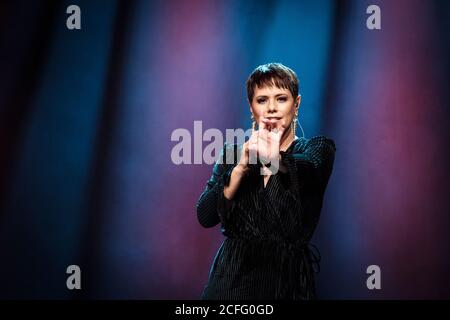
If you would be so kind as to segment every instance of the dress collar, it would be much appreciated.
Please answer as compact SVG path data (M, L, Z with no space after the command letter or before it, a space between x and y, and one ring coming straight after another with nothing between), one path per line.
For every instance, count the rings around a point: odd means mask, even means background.
M297 144L299 144L300 140L304 138L300 137L296 137L291 143L288 148L284 152L282 151L280 152L286 153L291 153L293 151Z

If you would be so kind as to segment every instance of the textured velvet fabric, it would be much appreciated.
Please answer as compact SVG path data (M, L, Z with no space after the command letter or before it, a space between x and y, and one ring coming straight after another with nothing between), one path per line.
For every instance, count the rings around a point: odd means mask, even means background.
M239 159L242 146L234 144L225 144L220 157L214 166L212 175L197 202L197 216L200 224L207 229L221 223L221 231L225 238L215 257L202 295L202 299L316 299L314 275L318 270L320 255L309 242L318 223L324 195L333 166L336 148L333 140L322 135L307 139L302 137L294 140L286 151L281 151L281 160L288 171L284 173L280 171L269 178L266 187L260 171L260 164L251 165L250 174L243 179L233 199L229 200L223 194L224 186L229 183L230 176Z

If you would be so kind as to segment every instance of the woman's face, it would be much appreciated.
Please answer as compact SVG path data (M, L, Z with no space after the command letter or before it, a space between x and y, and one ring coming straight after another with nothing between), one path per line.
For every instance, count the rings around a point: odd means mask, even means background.
M278 129L281 126L285 128L286 134L294 118L296 110L296 106L299 105L300 100L300 96L297 96L295 101L291 93L288 89L280 88L273 86L267 86L261 87L255 86L253 101L251 103L251 112L252 112L256 122L259 123L264 119L270 119Z

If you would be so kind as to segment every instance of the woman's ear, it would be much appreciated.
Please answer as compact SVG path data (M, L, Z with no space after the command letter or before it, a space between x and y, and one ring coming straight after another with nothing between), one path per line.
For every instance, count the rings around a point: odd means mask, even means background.
M296 99L296 105L297 111L299 109L301 101L301 95L298 95Z
M250 113L252 113L253 115L254 111L253 109L254 109L251 103L249 102L251 101L248 101L249 105L249 109Z

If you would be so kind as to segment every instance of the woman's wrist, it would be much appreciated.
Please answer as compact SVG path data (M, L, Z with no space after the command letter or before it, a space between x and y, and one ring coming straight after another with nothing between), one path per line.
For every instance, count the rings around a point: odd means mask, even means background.
M236 165L233 169L231 173L229 184L225 186L223 191L224 195L228 200L232 200L236 191L240 184L241 180L245 174L245 169L240 165Z
M245 166L241 164L239 164L234 167L232 171L232 176L234 173L237 177L241 178L246 175L245 174L248 168L248 167Z

